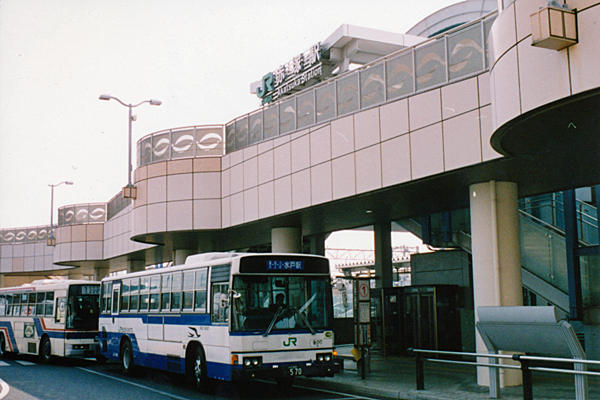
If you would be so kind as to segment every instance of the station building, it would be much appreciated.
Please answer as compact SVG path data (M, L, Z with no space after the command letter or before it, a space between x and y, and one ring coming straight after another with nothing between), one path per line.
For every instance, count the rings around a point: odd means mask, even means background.
M554 305L571 320L590 358L600 359L600 285L598 208L600 201L600 68L600 0L467 0L437 11L403 34L345 25L289 60L273 60L274 68L249 86L263 106L224 124L176 128L148 134L138 142L133 195L125 198L121 192L108 202L60 207L55 244L48 240L49 226L0 229L0 274L3 287L50 275L97 279L119 270L134 271L157 265L182 263L188 255L210 251L268 251L324 254L326 235L339 230L372 227L375 239L375 262L371 267L382 321L379 327L383 351L400 352L407 342L444 349L483 350L474 340L478 306ZM395 231L412 232L433 250L402 262L403 272L410 271L411 287L397 286L399 266L392 259L391 233ZM417 319L416 307L424 307L418 315L431 314L424 322Z

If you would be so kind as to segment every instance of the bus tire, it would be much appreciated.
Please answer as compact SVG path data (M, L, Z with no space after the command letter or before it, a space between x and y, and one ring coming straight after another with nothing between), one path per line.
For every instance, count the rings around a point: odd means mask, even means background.
M127 338L121 343L121 349L120 354L122 370L125 375L129 376L133 375L135 369L133 353L133 349L131 343Z
M186 355L186 374L188 381L193 387L201 392L206 393L211 390L211 384L208 377L206 367L206 361L203 350L201 345L197 344L192 344Z
M5 358L7 357L6 344L6 340L4 334L5 333L0 333L0 358Z
M41 340L39 350L39 359L42 363L47 364L51 363L52 359L52 354L51 343L49 337L46 335L44 335Z

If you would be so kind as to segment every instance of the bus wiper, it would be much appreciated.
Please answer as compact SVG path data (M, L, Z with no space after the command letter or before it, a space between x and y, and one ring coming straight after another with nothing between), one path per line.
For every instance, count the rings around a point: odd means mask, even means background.
M299 315L300 319L304 322L311 332L312 336L316 334L316 332L308 320L304 311L299 311L295 308L292 308L293 311Z
M276 312L263 336L266 337L269 335L272 329L276 322L278 317L284 313L284 307L282 306L280 306Z

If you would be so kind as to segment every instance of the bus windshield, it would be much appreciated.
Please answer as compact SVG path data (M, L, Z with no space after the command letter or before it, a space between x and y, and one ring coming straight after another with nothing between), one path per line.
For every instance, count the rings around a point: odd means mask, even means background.
M260 331L266 336L272 332L279 330L309 330L313 333L317 330L330 329L331 303L330 299L331 293L329 278L321 276L286 276L254 275L252 276L235 276L233 280L233 288L231 297L232 311L232 331Z
M93 331L98 329L99 301L99 286L70 286L67 302L67 329L86 330Z

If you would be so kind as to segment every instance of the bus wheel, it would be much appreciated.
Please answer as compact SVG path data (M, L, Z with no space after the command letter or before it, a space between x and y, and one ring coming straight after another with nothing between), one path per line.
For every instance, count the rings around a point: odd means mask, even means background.
M210 384L206 369L206 363L203 351L200 345L196 345L188 354L186 362L186 372L189 382L198 390L205 393L210 391Z
M48 336L43 336L40 344L39 351L39 358L41 362L45 364L49 364L52 360L51 344Z
M3 333L0 333L0 358L6 358L6 341L5 337Z
M133 351L132 346L129 340L125 340L121 347L121 361L123 373L128 376L132 375L135 369L133 358Z

